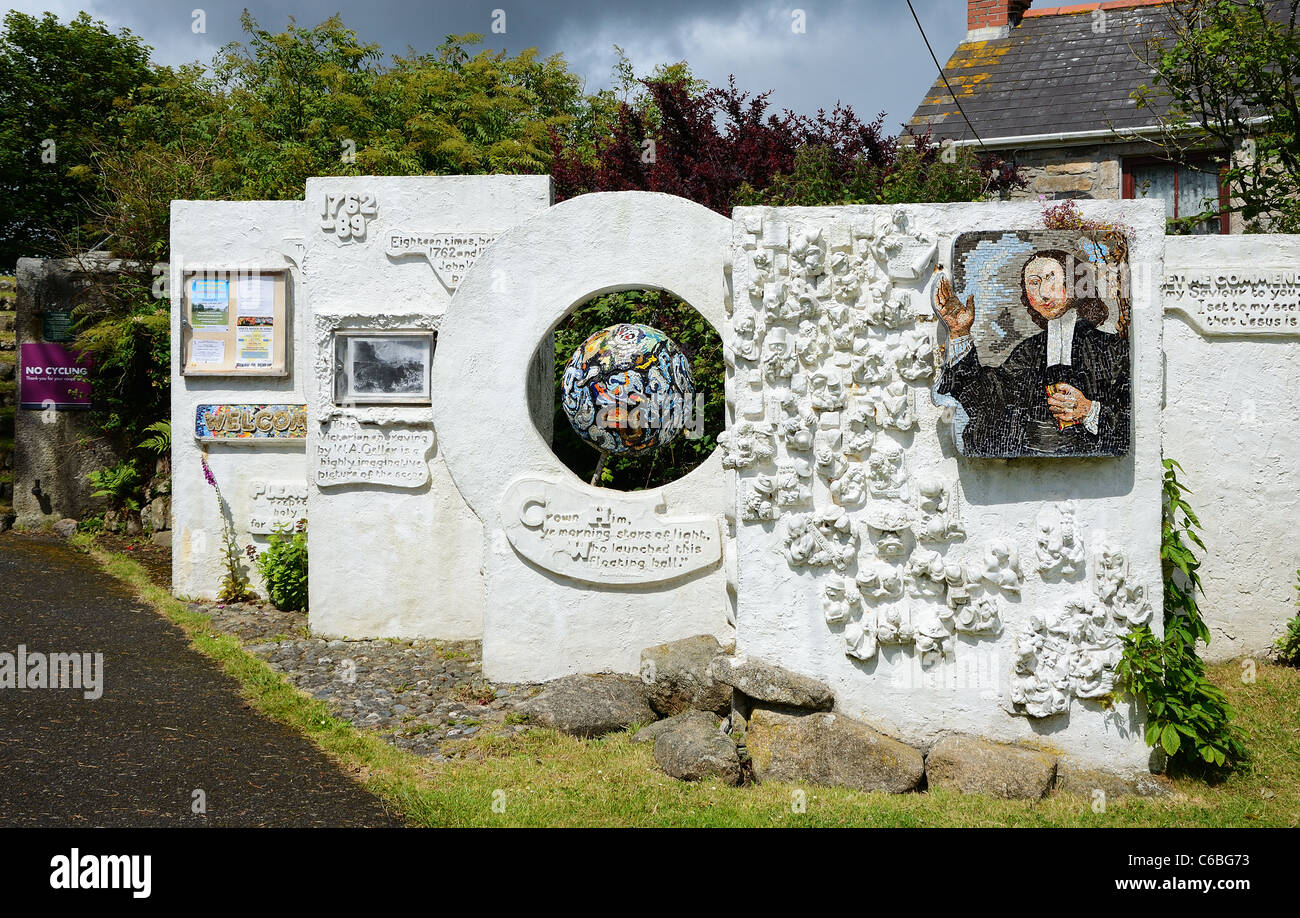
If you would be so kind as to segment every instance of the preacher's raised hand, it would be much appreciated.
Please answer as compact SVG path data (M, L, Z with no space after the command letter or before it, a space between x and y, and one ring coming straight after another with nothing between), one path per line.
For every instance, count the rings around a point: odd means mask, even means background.
M964 305L954 292L947 276L940 277L935 292L935 304L941 318L948 327L951 337L961 337L969 334L975 318L975 304L973 295L969 295Z

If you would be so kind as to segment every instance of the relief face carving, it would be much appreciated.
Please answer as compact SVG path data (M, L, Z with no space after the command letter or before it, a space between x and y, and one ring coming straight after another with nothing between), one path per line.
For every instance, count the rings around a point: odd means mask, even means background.
M790 353L789 346L788 333L784 327L778 326L768 330L765 339L763 363L764 377L770 384L791 378L797 370L798 364L797 357Z
M990 533L978 551L959 546L967 537L962 491L954 469L913 448L921 423L937 417L929 404L918 406L917 392L947 384L949 352L935 340L948 340L950 323L917 321L928 300L938 241L910 226L905 210L893 209L836 225L770 225L756 218L747 262L737 262L757 309L737 308L732 321L736 378L751 388L737 397L743 418L724 439L724 467L737 469L741 522L768 526L777 519L786 563L813 578L827 627L843 635L845 655L860 660L874 659L881 644L914 647L925 662L956 652L962 643L999 637L1024 588L1020 550L1014 539ZM1042 716L1067 710L1072 699L1102 697L1113 684L1112 650L1119 629L1149 619L1152 607L1140 585L1127 584L1125 560L1108 554L1097 561L1094 598L1041 614L1017 631L1017 645L1041 649L1016 660L1016 712ZM1033 568L1046 579L1083 577L1088 560L1073 501L1044 506L1036 523ZM961 249L963 279L982 264L973 249ZM962 403L948 398L942 421L949 424ZM989 239L1026 235L996 232Z
M751 309L744 309L733 316L732 324L731 349L735 357L750 361L757 361L760 357L760 349L757 331L757 317Z
M845 396L839 372L834 367L826 370L818 370L810 376L810 393L813 408L822 411L839 411L845 407Z
M927 330L916 330L904 334L894 353L899 376L904 380L914 382L929 378L933 371L933 342Z
M774 520L780 515L777 506L777 487L775 477L770 475L761 475L750 481L745 483L745 495L742 505L742 520L749 522L764 522Z
M996 599L989 596L982 596L970 603L964 605L954 611L953 623L956 630L960 633L982 636L995 636L1001 632L1002 622Z
M737 469L748 468L756 464L772 460L776 455L775 432L773 425L766 423L745 421L719 435L718 440L724 451L722 460L723 468Z
M874 622L864 616L862 620L854 621L847 625L844 632L845 648L846 655L859 660L866 661L870 660L876 656L878 648L877 631Z
M948 484L936 476L930 476L917 481L919 509L916 531L918 540L926 542L943 542L963 539L966 535L960 519L960 507L956 497L956 486Z
M843 571L854 556L856 540L851 531L841 531L832 526L820 525L812 514L785 517L785 552L788 560L792 566L806 565L812 567L831 567Z
M805 451L813 449L816 417L810 408L799 408L795 415L785 418L782 422L782 428L787 449L795 451Z
M1085 563L1085 548L1076 522L1076 502L1066 501L1043 507L1037 518L1037 546L1038 572L1046 579L1072 576L1082 571Z
M814 436L813 453L818 472L829 480L837 478L844 473L847 466L839 451L842 439L841 431L835 430L821 430Z
M945 621L933 610L927 608L921 615L914 633L914 642L917 651L925 657L932 657L948 655L952 652L954 639Z
M827 624L847 624L860 607L860 598L854 586L839 575L832 575L827 580L823 592L823 608Z
M864 502L868 493L868 483L865 471L858 465L850 467L840 476L830 483L830 491L832 499L841 506L857 506Z
M910 619L896 605L886 610L882 615L876 630L876 638L879 643L895 645L913 644L915 640L915 634Z
M870 455L868 466L871 495L878 498L903 498L906 493L906 474L902 449L891 443L881 443Z
M879 602L895 599L903 595L903 580L900 568L879 557L869 556L865 558L859 558L856 582L861 596Z
M891 428L901 431L907 431L915 428L917 420L913 404L912 390L900 379L886 385L874 387L871 391L871 398L875 405L877 426L883 428Z
M802 460L791 460L778 463L778 472L775 479L777 504L781 507L799 506L812 500L811 482L812 472L809 464Z
M872 427L874 423L874 411L867 406L856 402L846 413L845 418L848 428L843 445L843 450L846 456L859 459L869 455L875 441L875 433Z
M906 574L908 595L912 597L943 600L946 590L945 559L939 552L918 547L912 554L907 563Z
M883 342L864 339L855 339L855 353L850 362L851 375L853 382L861 386L882 384L888 381L891 377L888 351Z
M1093 597L1078 596L1067 601L1062 610L1048 617L1033 614L1016 638L1016 670L1012 680L1011 701L1019 713L1035 717L1046 717L1067 712L1071 698L1098 699L1114 691L1115 669L1121 654L1121 644L1106 608Z
M987 544L981 575L984 581L1009 593L1018 594L1022 583L1022 575L1020 570L1018 552L1013 542L1005 539L996 539Z
M1111 603L1115 598L1128 573L1128 558L1120 548L1104 543L1097 547L1094 559L1094 588L1097 595L1103 602Z

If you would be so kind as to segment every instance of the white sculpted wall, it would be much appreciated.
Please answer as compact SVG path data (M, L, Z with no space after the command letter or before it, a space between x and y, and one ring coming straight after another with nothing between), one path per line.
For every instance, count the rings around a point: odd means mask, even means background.
M1213 661L1266 652L1294 613L1296 571L1300 566L1300 552L1294 548L1294 522L1300 514L1300 426L1296 422L1294 406L1300 379L1300 236L1249 235L1241 236L1171 236L1166 240L1164 333L1166 362L1164 429L1165 455L1179 462L1207 545L1200 574L1205 594L1200 604L1213 635L1205 654Z
M175 594L215 599L225 570L223 559L223 521L216 494L205 478L200 459L206 449L210 469L228 505L238 544L264 547L273 521L296 513L284 489L305 488L304 441L293 422L276 432L276 411L254 413L252 407L278 406L280 420L306 403L304 382L311 360L299 318L290 314L285 376L182 374L184 289L187 272L231 272L234 276L263 272L288 272L289 309L302 306L303 280L297 261L302 229L302 202L172 201L170 272L172 359L171 409L173 424L172 467L172 510L174 530L172 552L173 587ZM254 428L260 423L281 436L238 436L248 431L227 431L231 436L201 441L194 430L201 406L243 406L242 412L226 414L242 426ZM263 587L254 565L245 563L255 589Z
M305 335L312 358L307 389L309 408L307 454L310 563L310 624L313 632L327 636L474 639L482 634L482 527L449 476L434 423L434 406L453 396L429 381L443 357L440 323L455 290L475 258L504 230L548 208L551 194L548 176L313 177L306 187L305 263L310 277ZM458 410L477 417L492 408L478 399L453 402Z
M939 298L957 326L969 290L976 299L972 321L1010 333L1024 310L1018 286L1042 252L1023 231L1042 230L1037 205L997 204L822 208L738 208L733 215L731 326L728 341L732 417L722 462L737 473L737 649L825 681L836 693L837 709L923 747L947 731L975 732L996 740L1042 742L1096 767L1133 772L1148 766L1139 713L1129 704L1107 705L1123 631L1145 621L1160 626L1160 317L1157 282L1163 250L1163 217L1154 204L1085 202L1084 217L1129 225L1132 289L1124 305L1072 325L1074 346L1046 368L1075 372L1027 394L1055 412L1059 426L1040 434L1056 453L1029 437L1001 436L999 446L1043 455L995 460L961 454L1007 415L1020 423L1021 407L989 412L952 386L946 367L992 365L996 344L970 356L931 305ZM1091 387L1084 346L1115 350L1118 341L1131 348L1132 366L1108 366L1114 378L1098 411L1069 384ZM948 299L955 250L995 255L1001 260ZM1109 437L1119 455L1097 456L1084 440ZM957 238L977 231L989 238L958 249ZM1104 425L1127 422L1131 403L1131 440ZM1045 320L1037 343L1054 340L1058 328Z
M707 632L729 641L731 630L723 547L730 497L718 451L685 477L647 492L622 492L588 485L565 468L531 421L525 376L535 353L570 310L600 293L643 287L667 289L690 304L720 332L724 323L725 263L731 233L729 220L685 199L649 192L590 194L560 204L503 234L464 278L443 317L433 383L440 396L432 406L439 447L456 486L482 522L485 535L484 675L502 681L540 681L578 672L637 672L643 647ZM477 544L462 549L477 556Z

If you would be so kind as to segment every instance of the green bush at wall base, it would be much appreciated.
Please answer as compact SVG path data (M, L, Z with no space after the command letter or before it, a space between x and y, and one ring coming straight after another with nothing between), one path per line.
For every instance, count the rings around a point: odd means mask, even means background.
M1300 666L1300 613L1288 620L1286 632L1277 639L1274 645L1275 652L1280 662L1293 666ZM1300 604L1300 570L1296 570L1297 580L1296 587L1298 598L1298 604Z
M271 533L267 548L257 556L257 564L266 586L272 603L279 609L289 611L301 611L307 608L307 582L308 566L307 539L305 531L292 531L284 529Z

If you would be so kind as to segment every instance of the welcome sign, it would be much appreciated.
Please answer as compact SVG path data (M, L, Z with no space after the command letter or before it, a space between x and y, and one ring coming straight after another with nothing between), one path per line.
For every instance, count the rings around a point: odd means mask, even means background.
M91 407L90 358L72 351L57 342L22 343L20 359L21 366L19 399L23 409L87 409Z

